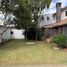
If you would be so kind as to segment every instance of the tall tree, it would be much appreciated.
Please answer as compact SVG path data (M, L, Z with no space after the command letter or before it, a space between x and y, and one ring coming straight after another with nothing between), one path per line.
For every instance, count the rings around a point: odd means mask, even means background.
M20 1L18 2L20 7L18 11L14 12L17 17L18 17L18 20L15 22L17 23L16 26L17 28L21 28L19 27L26 29L26 28L35 27L37 19L37 15L39 10L37 9L41 6L42 8L45 4L49 4L50 0L18 0ZM34 23L32 23L32 15L31 17L33 10L35 14L34 19L36 20L34 21L33 19ZM40 1L41 1L41 5L40 6Z
M37 19L38 7L40 7L39 3L41 2L41 6L42 6L47 3L48 5L50 1L51 0L0 0L1 5L0 6L1 11L4 13L5 17L6 20L7 15L11 13L12 13L17 17L16 26L18 28L25 28L29 27L27 28L32 27L36 25L36 23L32 23L31 20L32 20L31 13L33 11L35 12L35 16L34 17L35 21L37 21L36 17ZM16 9L18 6L19 4L19 8L17 11Z
M17 19L16 23L16 27L19 28L25 28L27 23L30 21L30 11L29 7L28 2L27 0L19 0L18 5L19 3L19 10L15 11L14 13L18 19Z

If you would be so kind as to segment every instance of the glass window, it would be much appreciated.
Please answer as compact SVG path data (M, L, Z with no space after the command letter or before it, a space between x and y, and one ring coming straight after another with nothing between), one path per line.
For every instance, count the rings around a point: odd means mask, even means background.
M49 17L47 17L47 20L49 20Z
M42 21L44 21L44 17L43 16L41 17Z
M67 15L67 10L66 12L66 17Z

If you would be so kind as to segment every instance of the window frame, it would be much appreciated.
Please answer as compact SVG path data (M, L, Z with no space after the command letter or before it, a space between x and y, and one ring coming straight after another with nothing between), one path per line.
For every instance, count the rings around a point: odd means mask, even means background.
M49 17L47 15L47 21L49 21Z
M41 16L41 20L44 21L44 16Z

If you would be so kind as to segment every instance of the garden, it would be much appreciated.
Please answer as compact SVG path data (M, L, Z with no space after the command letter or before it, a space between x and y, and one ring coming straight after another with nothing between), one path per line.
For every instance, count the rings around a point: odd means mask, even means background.
M61 63L66 64L67 64L67 51L66 51L63 49L53 49L53 47L54 43L47 43L44 41L28 41L29 42L34 42L34 44L27 44L27 42L26 40L11 40L5 43L0 46L0 64L26 64L24 65L31 64L63 64Z

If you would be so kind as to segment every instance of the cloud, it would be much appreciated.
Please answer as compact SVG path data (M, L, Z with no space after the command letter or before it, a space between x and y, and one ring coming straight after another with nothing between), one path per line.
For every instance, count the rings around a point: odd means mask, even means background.
M57 2L61 2L62 4L61 8L63 8L67 6L67 0L52 0L51 2L48 10L44 9L43 14L43 15L46 14L52 13L56 13L56 4Z
M62 4L62 8L67 6L67 0L52 0L51 4L50 2L50 7L48 8L52 8L56 7L56 3L59 2L63 3Z
M50 4L50 6L48 12L51 13L55 13L56 11L56 4L57 2L61 2L62 4L61 8L63 8L67 6L67 0L52 0Z
M63 7L67 6L67 0L62 0L62 5Z

